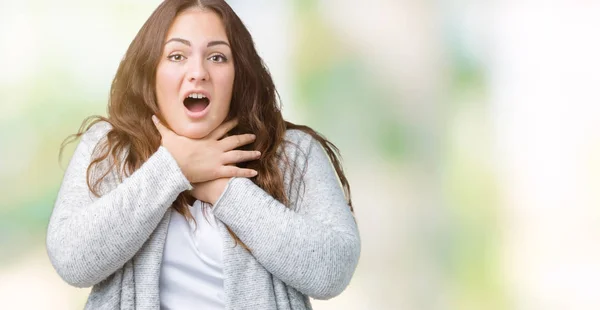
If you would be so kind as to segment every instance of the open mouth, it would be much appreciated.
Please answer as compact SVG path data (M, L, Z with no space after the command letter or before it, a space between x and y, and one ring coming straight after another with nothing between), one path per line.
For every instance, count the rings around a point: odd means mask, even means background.
M184 100L184 106L191 112L196 113L204 111L208 106L210 104L210 100L203 95L201 94L191 94L186 98Z

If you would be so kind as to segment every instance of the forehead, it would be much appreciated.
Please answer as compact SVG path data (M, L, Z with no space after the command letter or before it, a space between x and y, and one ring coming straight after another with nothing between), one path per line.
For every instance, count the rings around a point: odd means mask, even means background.
M181 37L192 42L196 41L220 39L218 40L228 41L224 25L219 15L212 11L207 9L196 8L192 8L184 11L177 15L170 28L166 39L174 37Z

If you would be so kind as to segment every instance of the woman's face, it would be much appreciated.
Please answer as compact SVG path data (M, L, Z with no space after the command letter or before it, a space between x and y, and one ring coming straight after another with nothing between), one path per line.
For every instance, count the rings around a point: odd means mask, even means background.
M157 68L156 85L156 93L159 109L162 116L172 130L179 135L197 139L205 137L223 122L228 115L234 80L234 65L231 48L222 22L219 16L212 11L193 8L182 12L177 16L168 32L163 48L163 53Z

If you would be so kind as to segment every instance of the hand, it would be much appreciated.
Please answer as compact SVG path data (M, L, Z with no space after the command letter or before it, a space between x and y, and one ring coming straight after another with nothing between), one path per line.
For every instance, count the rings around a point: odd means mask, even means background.
M197 183L204 182L221 178L242 177L254 177L257 173L255 170L236 167L234 164L258 159L261 154L257 151L250 151L234 150L237 148L251 143L255 140L255 136L251 134L236 135L223 138L227 133L237 125L237 120L228 121L220 125L203 139L191 139L177 134L167 128L160 122L156 116L152 116L154 123L161 136L161 143L171 154L190 183Z
M213 206L222 194L231 178L221 178L205 182L192 184L193 188L191 191L191 195L198 200L203 201L209 203Z

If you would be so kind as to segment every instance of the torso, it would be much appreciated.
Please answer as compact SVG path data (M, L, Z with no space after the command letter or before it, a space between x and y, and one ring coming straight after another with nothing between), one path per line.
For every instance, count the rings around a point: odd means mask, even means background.
M161 309L224 309L223 266L223 239L219 231L219 226L224 224L215 218L209 205L197 200L189 209L196 222L186 220L184 216L175 211L172 212L165 243L160 273L160 292Z

